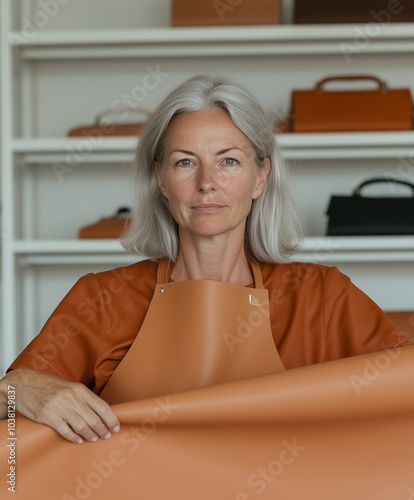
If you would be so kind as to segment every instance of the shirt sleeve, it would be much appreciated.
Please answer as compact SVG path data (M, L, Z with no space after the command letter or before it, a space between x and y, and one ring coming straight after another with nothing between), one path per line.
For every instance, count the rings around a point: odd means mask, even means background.
M71 381L80 382L94 389L94 370L95 362L105 334L105 307L101 307L104 293L98 280L94 274L87 274L78 281L59 304L40 332L15 360L8 370L22 368L35 370L54 375Z
M352 283L350 278L339 272L337 268L327 268L323 282L323 299L322 303L326 350L328 360L336 359L405 346L413 344L397 327L374 301Z

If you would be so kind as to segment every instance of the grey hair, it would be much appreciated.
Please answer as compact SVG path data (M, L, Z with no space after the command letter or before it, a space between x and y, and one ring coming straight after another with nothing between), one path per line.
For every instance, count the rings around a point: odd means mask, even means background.
M156 261L166 258L176 261L179 244L178 226L170 211L168 201L163 195L158 186L155 170L155 160L162 166L164 155L164 140L168 126L173 117L180 113L200 111L217 108L225 110L235 124L250 140L255 151L257 168L262 168L265 159L269 158L271 165L264 191L252 204L252 208L246 222L245 239L246 249L254 260L272 263L285 263L297 248L302 235L302 230L299 215L288 185L287 169L278 150L270 122L259 102L250 92L238 83L224 77L201 75L197 75L182 83L166 97L152 114L139 140L134 171L134 186L136 200L131 223L123 241L124 247L128 250Z

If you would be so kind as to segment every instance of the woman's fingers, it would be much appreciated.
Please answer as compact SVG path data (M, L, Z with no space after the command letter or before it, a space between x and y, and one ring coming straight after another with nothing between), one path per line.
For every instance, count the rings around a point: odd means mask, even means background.
M88 422L97 435L104 439L108 439L113 431L115 434L120 428L120 424L118 419L108 403L104 401L92 392L88 396L88 404L91 409L98 418L90 422Z
M110 439L112 432L118 432L120 427L118 419L108 404L92 392L85 388L81 388L82 393L80 398L83 403L76 406L76 417L72 417L71 421L68 423L79 436L89 441L94 441L99 438Z
M77 444L81 444L84 440L79 434L75 432L69 424L65 420L61 419L57 419L55 425L52 421L49 425L64 438L69 441Z
M73 442L81 442L84 440L92 442L97 440L98 438L107 439L111 438L111 433L119 431L119 422L116 416L108 404L87 388L81 384L69 382L69 386L65 386L55 390L55 394L53 398L47 405L47 411L42 412L41 417L43 422L51 426L64 437Z
M64 438L75 443L80 443L85 440L93 442L100 438L107 439L111 437L111 433L119 431L120 425L118 419L108 404L82 384L68 381L54 376L28 370L19 370L14 377L19 404L17 409L27 417L40 423L48 425L57 431Z

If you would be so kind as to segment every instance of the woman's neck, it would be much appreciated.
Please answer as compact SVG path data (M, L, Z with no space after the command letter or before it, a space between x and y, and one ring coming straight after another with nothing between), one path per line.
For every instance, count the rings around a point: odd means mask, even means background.
M246 256L243 241L228 240L218 237L216 238L209 238L204 241L190 242L185 239L180 240L180 248L174 268L171 275L171 279L175 281L180 281L202 279L207 279L216 280L238 285L245 286L253 282L253 276L248 262Z

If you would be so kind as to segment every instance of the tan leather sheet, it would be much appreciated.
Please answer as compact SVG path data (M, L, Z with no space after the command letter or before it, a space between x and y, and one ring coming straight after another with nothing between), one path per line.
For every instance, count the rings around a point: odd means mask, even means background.
M1 422L0 497L21 500L126 499L165 500L246 500L250 499L317 500L414 500L414 346L331 362L160 397L113 406L122 424L122 430L109 440L77 445L66 442L51 429L22 418L17 421L17 440L8 440L8 421ZM10 470L9 459L11 442L15 442L15 493L8 492L7 474Z

